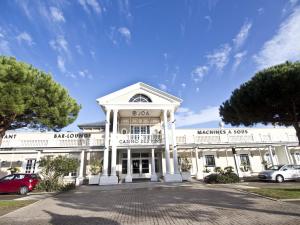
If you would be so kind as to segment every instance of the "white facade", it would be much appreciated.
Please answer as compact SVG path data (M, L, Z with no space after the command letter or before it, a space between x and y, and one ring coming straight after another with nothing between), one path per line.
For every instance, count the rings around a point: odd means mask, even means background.
M201 179L216 167L224 168L231 165L241 177L254 175L264 169L263 160L269 165L286 163L291 164L300 164L300 151L294 128L281 128L255 129L251 128L181 129L176 128L175 113L181 103L181 99L168 94L143 83L138 83L97 99L99 105L107 116L104 122L79 125L83 132L49 132L45 133L31 132L17 132L9 131L3 139L0 149L0 177L6 174L9 167L19 167L22 172L38 172L38 160L45 155L57 155L62 154L77 158L80 162L80 167L69 177L77 177L79 184L85 178L90 178L91 183L103 185L124 182L130 182L134 179L148 179L155 182L161 179L167 182L182 182L180 161L184 158L188 158L191 163L190 173L197 179ZM91 176L89 166L92 159L99 159L103 161L103 170L100 176ZM247 170L243 169L246 164Z

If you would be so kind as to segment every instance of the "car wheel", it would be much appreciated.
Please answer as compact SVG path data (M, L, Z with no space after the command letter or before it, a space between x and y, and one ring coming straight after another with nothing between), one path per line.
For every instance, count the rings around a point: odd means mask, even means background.
M27 186L22 186L19 191L19 194L22 195L26 195L28 192L29 191Z
M282 175L277 175L276 178L276 182L281 183L285 180L284 179Z

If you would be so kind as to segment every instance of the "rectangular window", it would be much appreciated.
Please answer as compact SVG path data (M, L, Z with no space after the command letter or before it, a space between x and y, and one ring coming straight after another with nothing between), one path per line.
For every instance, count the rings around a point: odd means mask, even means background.
M27 161L26 167L25 169L25 173L34 173L35 171L36 160L34 159L30 159L28 160Z
M214 167L215 165L215 159L214 155L205 155L206 165L207 166Z
M248 154L240 154L240 158L241 164L247 165L250 166L250 162Z

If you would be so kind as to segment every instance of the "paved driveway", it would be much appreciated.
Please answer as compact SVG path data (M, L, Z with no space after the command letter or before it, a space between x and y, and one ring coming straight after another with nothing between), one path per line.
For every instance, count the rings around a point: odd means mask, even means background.
M121 185L112 187L82 186L74 191L58 195L38 202L34 204L6 215L0 218L0 224L55 224L71 225L78 224L111 224L115 225L120 224L189 224L240 224L278 224L293 225L300 224L300 206L292 204L274 201L239 192L232 189L222 188L211 188L198 183L193 183L188 185L152 185L133 184L125 186Z

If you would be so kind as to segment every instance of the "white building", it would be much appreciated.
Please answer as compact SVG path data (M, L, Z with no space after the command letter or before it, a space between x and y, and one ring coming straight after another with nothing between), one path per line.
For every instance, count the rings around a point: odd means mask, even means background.
M124 182L130 182L134 179L144 178L154 181L161 179L167 182L182 182L180 163L184 157L191 161L191 175L202 180L207 171L213 172L214 168L232 166L240 176L252 176L264 169L263 161L269 165L288 163L289 164L300 164L300 152L296 135L293 128L270 128L266 129L238 128L192 129L177 129L174 114L183 100L143 83L137 83L97 99L97 102L106 115L106 120L103 122L78 125L82 132L19 132L9 131L3 139L0 149L0 176L6 174L9 167L20 167L21 172L31 173L37 172L39 159L46 155L67 155L78 158L80 162L80 168L68 177L77 177L79 183L85 178L90 178L92 183L103 185ZM103 160L103 170L100 176L91 176L89 169L92 158ZM248 170L242 167L246 165Z

